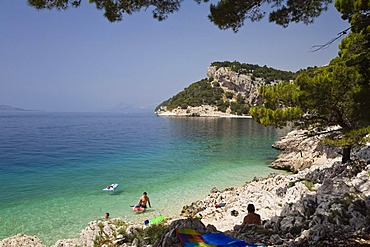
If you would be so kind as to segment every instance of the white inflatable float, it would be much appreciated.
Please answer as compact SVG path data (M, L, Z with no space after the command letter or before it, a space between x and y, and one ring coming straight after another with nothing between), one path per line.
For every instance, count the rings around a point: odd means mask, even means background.
M113 184L111 184L107 186L107 187L103 189L103 191L108 192L112 192L120 185L116 183Z

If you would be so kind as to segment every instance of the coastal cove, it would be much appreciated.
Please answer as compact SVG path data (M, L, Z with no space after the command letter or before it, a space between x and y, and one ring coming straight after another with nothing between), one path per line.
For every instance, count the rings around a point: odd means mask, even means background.
M0 230L0 240L18 233L39 236L46 245L53 245L57 239L76 238L81 230L90 222L108 212L114 217L118 217L128 221L142 222L146 219L162 215L169 217L177 217L183 206L206 196L212 187L220 189L230 186L240 186L258 176L266 176L272 172L278 172L267 166L280 152L270 147L278 138L286 134L286 131L259 125L251 119L206 117L192 118L179 118L157 117L152 113L136 115L125 115L118 113L69 113L13 112L0 114L2 131L0 135L0 185L6 189L0 196L0 222L2 226ZM133 216L130 206L136 203L143 191L147 191L154 207L144 214ZM108 184L118 182L121 187L114 193L105 193L101 190Z

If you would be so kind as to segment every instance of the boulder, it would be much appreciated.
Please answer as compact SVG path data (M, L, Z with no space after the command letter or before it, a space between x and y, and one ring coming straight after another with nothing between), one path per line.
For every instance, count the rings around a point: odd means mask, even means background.
M296 173L312 166L317 165L326 165L330 164L341 159L341 150L323 143L322 142L323 135L313 136L309 136L309 132L304 130L293 130L276 142L273 147L282 151L280 155L270 164L270 167L277 169L282 169Z
M0 247L45 247L45 246L40 239L36 236L30 236L23 234L17 234L17 235L7 238L4 239L0 241Z

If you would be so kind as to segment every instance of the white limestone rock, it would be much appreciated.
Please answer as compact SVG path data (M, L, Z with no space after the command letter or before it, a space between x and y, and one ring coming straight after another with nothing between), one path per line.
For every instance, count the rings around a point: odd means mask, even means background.
M23 234L17 234L17 235L7 238L4 239L0 241L0 247L45 247L45 246L42 242L39 237L35 236L30 236Z

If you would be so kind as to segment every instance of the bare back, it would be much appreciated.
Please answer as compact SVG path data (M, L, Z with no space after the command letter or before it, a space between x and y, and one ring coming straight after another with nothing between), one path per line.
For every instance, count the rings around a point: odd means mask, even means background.
M247 214L247 217L246 215L243 221L243 224L252 224L261 225L261 218L259 214L253 213L251 212Z

